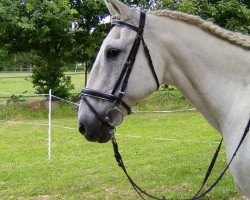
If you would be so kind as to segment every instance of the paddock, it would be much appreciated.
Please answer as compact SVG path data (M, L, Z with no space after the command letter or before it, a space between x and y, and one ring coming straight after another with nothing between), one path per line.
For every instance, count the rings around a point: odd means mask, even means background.
M78 132L76 118L70 117L52 119L52 154L51 161L47 161L47 119L35 120L0 120L0 145L1 149L0 164L1 169L0 180L0 193L1 199L124 199L129 200L138 198L114 159L111 143L99 145L85 141ZM174 199L188 198L194 194L201 182L219 140L219 136L195 110L191 112L134 114L126 118L124 122L117 130L117 139L126 166L132 177L144 188L157 195L166 195L167 198ZM244 199L235 188L231 174L227 173L219 184L205 199ZM212 177L215 178L226 164L224 146Z
M26 117L20 117L12 114L5 119L0 120L0 199L6 200L13 199L45 200L56 199L85 199L90 200L101 199L114 200L121 199L130 200L139 199L118 166L113 155L111 143L100 145L87 142L79 133L77 129L77 115L66 109L52 111L51 146L51 161L48 161L48 114L46 110L40 113L15 108L15 111ZM176 90L170 88L169 90L156 92L145 101L137 105L134 111L143 110L147 113L138 113L127 117L122 125L117 128L117 141L126 166L131 175L140 186L158 196L164 195L171 199L177 199L191 197L197 190L220 139L219 135L203 118L198 112L194 111L189 112L159 113L150 112L157 110L186 110L192 108ZM12 94L16 94L28 89L28 93L32 93L33 89L29 82L22 78L31 75L26 73L2 73L0 78L1 102ZM239 200L244 199L235 188L231 175L229 171L219 184L205 199ZM212 178L216 178L226 163L224 145L221 153ZM83 75L79 74L74 76L76 88L74 92L79 91L83 84ZM19 77L10 79L4 78L12 76ZM17 85L18 80L18 87L13 87L9 84Z

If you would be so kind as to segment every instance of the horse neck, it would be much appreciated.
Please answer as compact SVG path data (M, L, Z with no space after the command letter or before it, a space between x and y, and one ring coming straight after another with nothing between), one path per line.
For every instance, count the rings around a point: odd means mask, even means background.
M193 25L177 20L170 19L165 17L156 17L157 21L152 20L152 34L158 34L155 36L151 36L159 49L156 56L161 57L164 61L164 67L161 61L158 64L163 67L165 71L162 79L164 84L170 84L176 86L191 102L204 116L213 127L223 134L240 122L244 123L250 115L250 61L249 50L244 50L237 46L208 33L201 29Z

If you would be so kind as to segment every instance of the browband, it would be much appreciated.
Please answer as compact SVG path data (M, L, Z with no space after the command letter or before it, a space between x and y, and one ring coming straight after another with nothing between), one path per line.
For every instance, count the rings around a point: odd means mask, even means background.
M135 32L139 32L139 28L133 25L132 24L117 20L112 20L111 23L114 27L116 25L121 26L127 28L128 28L135 31Z
M143 32L144 26L145 26L146 14L145 12L141 12L140 15L140 20L139 27L137 27L129 23L118 20L112 20L111 23L113 26L118 25L123 27L128 28L135 31L140 34L144 33Z

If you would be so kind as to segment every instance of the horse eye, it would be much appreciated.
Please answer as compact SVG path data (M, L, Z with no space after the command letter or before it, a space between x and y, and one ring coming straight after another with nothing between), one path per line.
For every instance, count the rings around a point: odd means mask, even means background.
M118 56L120 52L120 50L116 49L109 49L107 52L106 56L108 57L106 58L114 58Z

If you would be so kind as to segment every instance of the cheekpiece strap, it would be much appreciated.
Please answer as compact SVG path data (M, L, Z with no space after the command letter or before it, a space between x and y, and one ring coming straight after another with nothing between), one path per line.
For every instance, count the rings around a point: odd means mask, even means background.
M140 16L139 26L137 27L129 23L118 20L111 21L112 25L116 25L120 26L133 30L137 32L137 35L134 41L133 45L129 54L126 62L117 81L111 94L114 95L121 84L121 88L119 92L118 98L121 100L122 100L126 90L129 77L133 67L135 60L140 44L140 43L143 38L143 32L145 24L146 16L146 15L143 11L142 13L141 11ZM122 81L123 79L123 83Z

